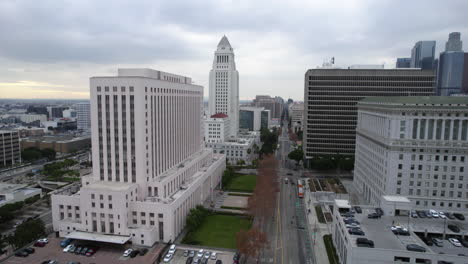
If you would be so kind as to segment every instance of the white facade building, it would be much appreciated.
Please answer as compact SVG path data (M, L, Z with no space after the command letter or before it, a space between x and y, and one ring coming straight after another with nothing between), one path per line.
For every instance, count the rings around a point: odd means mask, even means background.
M77 111L73 109L66 109L62 111L63 118L76 118L77 116Z
M219 183L225 167L225 155L213 154L212 150L203 148L203 125L202 120L203 86L193 85L190 78L149 69L119 69L118 76L106 77L94 77L90 78L91 102L91 112L93 176L82 177L83 187L76 193L63 192L52 196L52 213L54 230L59 232L61 236L122 244L129 241L135 244L150 246L157 242L174 241L184 228L189 210L202 203L211 196L214 189Z
M358 123L357 127L354 180L355 187L361 192L368 203L378 206L381 195L402 195L408 197L416 208L437 209L468 210L468 97L440 97L368 97L358 103Z
M209 76L209 116L219 113L223 113L229 116L230 122L230 136L236 138L239 128L239 74L236 68L233 49L230 44L226 36L223 36L217 47L213 62L213 66Z
M76 109L77 125L77 129L83 131L90 131L91 127L90 105L90 103L89 102L82 102L77 104L73 107Z
M225 155L230 164L238 164L243 161L247 164L251 164L257 155L254 152L254 147L255 143L260 148L260 133L256 131L248 131L250 132L240 133L240 137L233 140L229 140L224 142L218 142L210 143L206 142L205 147L212 148L214 153L220 153Z
M206 128L204 130L205 134L205 143L221 143L229 138L230 126L230 122L228 116L222 113L214 114L210 118L206 118L204 123Z
M39 188L32 188L27 186L27 184L11 184L1 183L0 186L0 206L2 206L9 203L13 203L23 201L26 199L39 195L39 197L42 193L42 190Z
M291 126L293 131L296 132L302 130L302 124L304 120L304 103L302 102L295 102L289 105L289 117L291 121Z

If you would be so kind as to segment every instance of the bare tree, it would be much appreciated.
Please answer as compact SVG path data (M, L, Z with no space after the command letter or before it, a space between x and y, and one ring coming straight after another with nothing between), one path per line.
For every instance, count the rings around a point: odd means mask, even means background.
M267 242L267 239L265 233L261 231L254 227L247 231L243 230L239 231L236 235L236 241L239 252L247 257L258 258L260 252Z

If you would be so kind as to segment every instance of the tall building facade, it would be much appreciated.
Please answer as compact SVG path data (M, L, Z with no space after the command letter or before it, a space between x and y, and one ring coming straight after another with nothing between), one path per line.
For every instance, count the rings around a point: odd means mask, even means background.
M51 119L58 118L62 118L63 116L63 111L70 108L66 107L63 107L51 106L52 107L47 107L48 115L49 118Z
M91 127L90 103L88 102L82 102L77 104L73 107L76 109L77 117L77 129L83 131L90 131Z
M240 108L240 120L239 125L240 129L246 129L250 131L260 131L262 127L261 119L262 113L265 109L261 107L248 107L244 106Z
M280 97L274 97L274 98L268 95L257 95L254 101L254 105L257 107L262 107L268 110L270 110L271 118L280 119L283 112L284 108L284 100Z
M16 164L21 162L21 155L20 148L19 133L18 131L0 130L0 167L9 166Z
M217 154L203 147L203 87L192 84L191 78L149 69L118 69L118 76L104 77L92 77L90 81L93 172L91 176L82 176L82 187L78 193L63 191L52 196L52 213L54 230L66 237L78 239L99 241L122 244L129 241L135 244L149 246L157 242L174 241L184 228L188 211L212 196L213 189L219 184L225 165L225 156Z
M435 50L436 42L434 41L418 41L414 46L411 53L411 65L410 63L411 68L420 68L426 70L434 69Z
M355 186L369 204L379 205L382 195L400 195L408 197L412 202L414 207L420 208L447 209L458 211L466 211L468 207L468 97L453 97L433 96L431 97L380 97L366 98L358 103L358 125L356 129L356 148L354 178Z
M234 52L226 36L223 36L219 43L215 52L212 69L209 75L209 116L219 113L223 113L229 116L230 122L230 131L229 135L232 137L237 137L239 125L239 74L236 69Z
M410 68L411 66L411 58L397 58L396 64L396 68Z
M312 69L307 71L305 75L304 112L304 120L303 124L304 130L304 150L306 159L310 159L315 155L333 155L337 154L354 155L355 149L355 130L357 122L357 102L365 97L374 96L426 96L434 94L435 77L432 70L408 69L361 70L341 69Z
M292 129L295 133L301 130L302 130L302 125L304 118L304 103L302 102L294 102L289 105L289 112L288 110L290 121L291 119L291 127Z
M460 40L460 32L453 32L449 34L449 38L447 42L445 51L440 53L438 67L437 90L437 95L446 96L462 93L464 89L463 90L464 83L468 82L468 76L465 72L465 68L468 68L468 65L464 64L468 62L465 58L465 54L462 49L462 43Z

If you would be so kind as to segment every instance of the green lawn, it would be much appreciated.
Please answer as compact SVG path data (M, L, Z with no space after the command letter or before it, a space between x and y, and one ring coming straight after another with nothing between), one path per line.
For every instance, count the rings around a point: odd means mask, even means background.
M237 174L236 172L235 176L228 185L225 189L231 191L236 191L253 192L255 188L256 184L257 176L255 175L251 175Z
M225 248L236 248L236 234L240 229L248 230L251 225L251 221L245 218L242 218L238 216L217 214L208 216L207 216L202 225L194 232L189 233L182 242L196 244L204 246L220 247Z

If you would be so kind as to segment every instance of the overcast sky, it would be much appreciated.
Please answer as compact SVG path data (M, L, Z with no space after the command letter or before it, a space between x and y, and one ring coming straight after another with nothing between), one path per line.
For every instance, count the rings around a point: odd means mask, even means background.
M436 57L443 48L450 32L460 31L466 47L468 43L467 0L368 0L319 1L313 0L263 1L259 0L233 1L215 0L211 1L191 0L184 1L172 0L64 0L0 0L0 98L87 98L89 94L89 76L115 75L118 67L149 67L192 77L195 82L205 87L205 96L208 96L208 75L211 68L214 52L221 37L226 34L235 52L237 68L240 75L240 99L252 99L257 94L267 94L302 100L303 96L303 77L306 70L321 65L325 59L334 56L337 66L347 66L353 64L385 64L387 68L393 68L397 57L409 57L413 44L419 40L437 40Z

